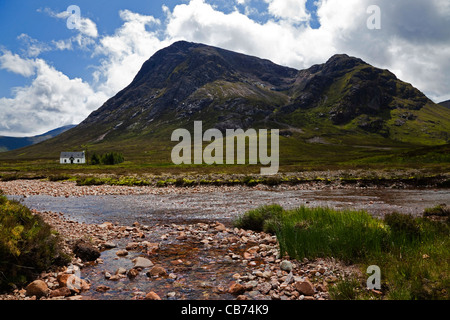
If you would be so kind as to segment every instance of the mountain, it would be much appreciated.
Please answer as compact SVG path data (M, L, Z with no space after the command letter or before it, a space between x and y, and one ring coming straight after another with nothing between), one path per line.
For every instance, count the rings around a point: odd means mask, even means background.
M283 160L292 163L335 159L337 154L341 157L354 158L364 158L376 152L425 146L443 145L449 142L450 110L434 103L413 86L400 80L390 71L376 68L359 59L343 54L334 55L326 63L315 65L304 71L278 65L267 60L201 44L179 41L156 53L146 62L130 84L92 113L78 126L52 139L25 149L19 153L8 153L12 157L29 158L38 157L55 159L60 151L77 150L87 145L90 151L100 152L112 150L123 152L127 158L137 161L170 163L170 152L175 143L170 141L171 133L178 128L192 129L194 120L203 120L203 130L214 127L222 130L240 128L279 128L282 136L280 143Z
M448 108L450 108L450 100L448 100L446 101L440 102L439 105L444 106Z
M29 137L16 137L0 136L0 152L22 148L31 145L50 139L76 126L77 125L67 125L47 132L43 134Z

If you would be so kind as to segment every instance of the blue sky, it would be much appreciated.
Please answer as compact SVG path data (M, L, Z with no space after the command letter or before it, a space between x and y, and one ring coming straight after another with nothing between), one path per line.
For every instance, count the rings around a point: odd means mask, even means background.
M440 0L215 0L130 0L126 1L110 0L18 0L12 1L0 0L0 107L0 135L21 136L36 134L64 125L80 122L131 81L144 61L158 50L178 40L201 42L269 59L280 64L302 69L317 63L323 63L335 53L345 53L358 57L378 67L391 70L401 79L411 83L437 102L450 98L450 0ZM371 14L366 11L373 3L380 8L381 30L367 29L367 21ZM77 29L69 29L66 22L70 16L66 9L72 4L81 9L81 26Z

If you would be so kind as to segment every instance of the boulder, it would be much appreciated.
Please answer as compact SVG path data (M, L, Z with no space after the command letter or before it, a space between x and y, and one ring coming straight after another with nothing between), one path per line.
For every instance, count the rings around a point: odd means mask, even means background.
M68 274L62 273L58 275L57 280L60 287L66 287L72 291L72 292L79 293L83 291L86 291L90 289L90 285L84 280L73 274Z
M139 271L135 269L132 269L128 270L127 274L128 278L133 279L139 275Z
M128 255L128 251L126 250L118 250L116 253L117 256L122 257Z
M142 268L142 269L151 267L154 265L149 259L142 257L137 257L137 258L133 260L134 264L134 268Z
M105 285L99 285L95 290L98 292L105 292L111 289L111 288Z
M243 294L246 290L246 288L242 285L238 283L235 283L231 285L228 291L230 294L235 295L239 295Z
M147 276L151 277L154 276L156 277L165 276L167 275L167 272L163 267L159 266L154 266L151 270L147 272Z
M26 287L26 295L31 297L32 296L36 296L36 298L40 298L48 295L50 291L50 290L45 282L41 280L36 280L32 282Z
M299 281L294 284L295 287L299 293L304 295L307 296L313 296L315 292L314 287L310 281L306 280L302 281Z
M73 248L73 250L74 254L84 261L94 261L98 258L99 258L101 254L99 250L89 243L85 241L80 239L75 244Z
M147 293L145 297L145 300L161 300L161 299L158 294L154 293L156 292L150 291L152 292Z
M66 287L62 287L54 290L50 293L50 297L52 298L59 297L66 297L71 296L72 293L70 289Z
M289 272L293 269L293 266L291 262L287 260L283 260L280 264L280 269L284 271Z

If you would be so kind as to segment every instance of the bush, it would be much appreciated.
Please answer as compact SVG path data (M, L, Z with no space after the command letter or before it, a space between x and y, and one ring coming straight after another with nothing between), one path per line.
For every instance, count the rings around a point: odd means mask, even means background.
M103 179L92 177L89 177L85 178L78 178L76 181L77 186L88 186L101 185L106 184L107 181Z
M278 185L282 182L280 178L278 177L269 177L264 180L264 184L268 185L269 186L274 186Z
M91 157L91 159L90 163L93 165L97 165L101 163L100 158L95 152Z
M124 158L122 154L114 152L104 154L100 155L100 156L94 153L91 157L91 164L94 165L102 164L105 165L115 165L124 162Z
M55 182L60 181L62 181L70 179L70 176L64 174L60 174L58 175L52 175L48 177L48 180L51 181Z
M283 208L280 206L275 204L273 205L269 205L263 206L253 210L248 211L242 216L237 219L234 223L235 226L239 228L251 230L259 232L264 231L269 231L273 232L275 224L283 212Z
M394 236L406 237L409 241L411 240L420 239L422 231L419 221L410 215L401 214L396 212L387 215L384 218L385 223L390 227L392 231Z
M68 257L62 253L59 239L48 224L44 222L40 216L32 214L30 210L16 201L8 201L5 196L0 195L0 290L5 290L16 285L22 285L36 277L39 273L46 270L53 264L64 264L68 262Z

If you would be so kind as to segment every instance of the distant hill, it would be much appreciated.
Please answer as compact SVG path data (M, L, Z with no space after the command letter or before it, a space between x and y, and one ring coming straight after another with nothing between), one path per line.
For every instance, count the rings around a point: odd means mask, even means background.
M450 108L450 100L448 100L446 101L440 102L439 105L444 106L448 108Z
M130 84L102 106L76 127L54 138L26 148L20 151L3 154L0 158L21 159L33 159L37 158L56 159L61 151L84 150L86 145L90 152L121 151L127 160L149 163L171 163L170 154L175 142L170 141L173 130L180 128L192 130L194 121L203 121L203 130L215 127L219 129L254 128L280 129L280 149L281 161L285 163L306 164L323 161L342 161L350 159L358 159L403 149L449 144L450 109L434 103L411 84L401 81L392 72L374 67L360 59L343 54L334 55L327 61L304 70L300 70L278 65L267 60L201 44L179 41L157 52L146 62Z
M68 125L50 131L40 135L29 137L16 137L0 136L0 152L4 152L6 151L13 150L31 145L47 140L56 136L76 126L77 125Z

